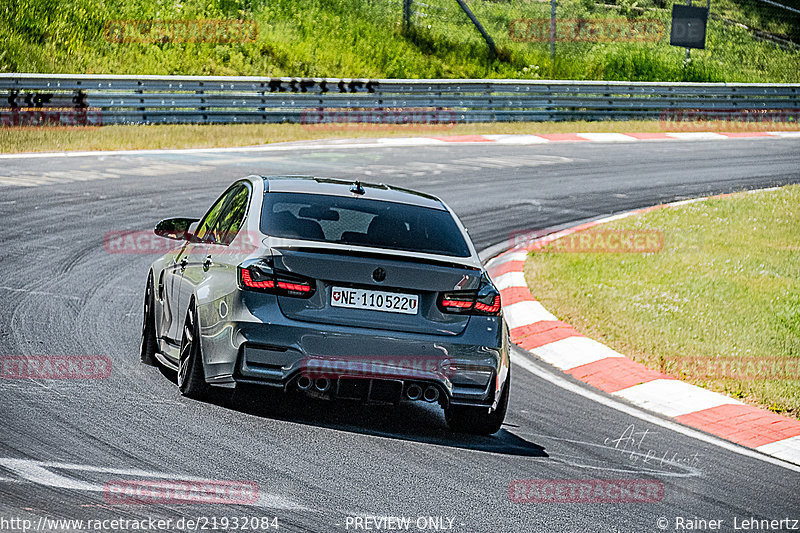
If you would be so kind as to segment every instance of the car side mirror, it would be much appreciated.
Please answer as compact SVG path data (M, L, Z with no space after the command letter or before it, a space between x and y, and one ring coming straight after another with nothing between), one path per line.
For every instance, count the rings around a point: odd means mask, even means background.
M161 237L177 240L188 240L192 234L191 230L193 224L199 221L199 219L193 218L183 218L179 217L162 220L158 223L154 229L154 233Z

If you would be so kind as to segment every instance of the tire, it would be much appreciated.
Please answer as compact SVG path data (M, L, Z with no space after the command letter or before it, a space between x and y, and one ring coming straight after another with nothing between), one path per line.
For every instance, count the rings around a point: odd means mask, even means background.
M177 382L182 395L195 399L204 399L209 395L210 387L205 380L200 343L199 326L196 308L192 301L188 309L182 335Z
M148 276L144 300L142 333L140 347L140 359L142 363L153 366L157 366L157 361L155 357L157 350L157 343L155 325L155 317L154 304L155 306L153 275L151 271Z
M509 373L496 409L490 413L486 407L450 406L445 411L445 418L449 427L452 431L480 435L491 435L500 430L506 414L509 401L511 378L511 371L509 366Z

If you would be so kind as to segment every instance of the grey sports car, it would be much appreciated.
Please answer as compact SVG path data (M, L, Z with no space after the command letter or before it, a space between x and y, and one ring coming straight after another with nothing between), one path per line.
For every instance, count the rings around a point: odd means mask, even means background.
M462 224L451 210L435 196L391 186L303 176L249 176L230 185L201 219L171 218L157 223L155 234L180 241L177 247L153 263L146 284L141 352L141 361L173 369L182 394L199 399L215 387L232 388L252 383L326 398L391 403L423 401L441 404L450 429L487 435L499 430L507 410L510 384L509 340L498 291L490 280Z

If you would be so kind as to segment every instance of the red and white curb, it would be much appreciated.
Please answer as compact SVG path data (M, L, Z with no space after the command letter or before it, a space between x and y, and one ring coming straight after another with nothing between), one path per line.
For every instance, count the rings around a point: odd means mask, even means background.
M392 137L376 139L378 144L386 146L420 146L443 145L454 143L492 143L510 145L528 145L567 142L598 142L602 143L621 142L654 141L681 141L716 140L746 138L800 138L800 131L750 132L662 132L640 133L565 133L536 135L532 134L465 135L458 135L431 137L397 138Z
M541 248L552 240L601 224L643 212L700 201L707 198L698 198L633 211L583 224L545 236L515 247L497 256L487 263L487 269L501 295L505 318L514 343L546 362L590 385L647 410L672 418L678 422L800 466L800 421L779 415L741 402L728 396L683 382L638 363L604 345L581 334L570 325L558 319L532 296L523 273L524 264L529 252Z
M282 142L263 145L213 148L153 149L129 150L40 152L4 153L0 154L0 159L35 159L59 157L77 157L131 155L195 154L211 153L247 153L280 152L325 149L359 149L426 146L447 146L455 143L468 144L494 143L504 145L533 145L564 142L598 142L603 143L653 141L688 141L751 138L800 138L800 131L778 131L776 132L730 132L724 133L702 132L648 133L571 133L535 135L531 134L465 135L427 137L394 137Z

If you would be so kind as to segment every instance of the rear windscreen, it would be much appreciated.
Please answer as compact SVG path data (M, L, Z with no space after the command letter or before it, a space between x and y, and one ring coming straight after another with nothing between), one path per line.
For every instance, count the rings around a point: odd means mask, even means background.
M460 257L470 257L469 248L458 226L448 211L399 203L360 198L298 193L272 192L265 194L260 223L261 231L270 236L291 238L437 254Z

